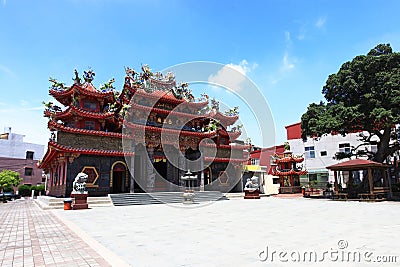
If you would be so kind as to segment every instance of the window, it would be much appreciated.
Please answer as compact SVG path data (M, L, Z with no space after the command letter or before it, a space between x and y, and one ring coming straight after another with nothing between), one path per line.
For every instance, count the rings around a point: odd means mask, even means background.
M97 107L97 106L96 102L91 101L87 100L85 100L84 103L84 109L90 111L96 111Z
M327 151L321 151L320 154L322 156L327 156Z
M308 174L309 178L309 182L312 183L310 182L314 182L318 180L317 174L313 173L315 174Z
M25 170L25 176L32 176L33 174L33 168L30 168L26 167Z
M35 151L26 151L26 159L28 159L33 160L34 152Z
M308 158L315 158L315 153L314 146L308 146L310 147L305 147L305 157Z
M85 124L85 129L90 130L95 130L95 122L93 121L86 121Z
M350 154L351 150L350 148L350 144L348 143L341 143L343 144L339 144L339 152L341 153Z
M252 158L251 161L251 165L260 165L260 159L256 158Z
M377 150L377 145L370 145L370 151L374 153L376 153L378 149Z

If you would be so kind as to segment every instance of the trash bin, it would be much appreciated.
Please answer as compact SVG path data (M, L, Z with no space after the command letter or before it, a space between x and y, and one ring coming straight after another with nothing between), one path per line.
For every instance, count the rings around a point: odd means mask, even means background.
M72 206L72 199L65 199L64 202L64 210L70 210L72 209L71 204Z

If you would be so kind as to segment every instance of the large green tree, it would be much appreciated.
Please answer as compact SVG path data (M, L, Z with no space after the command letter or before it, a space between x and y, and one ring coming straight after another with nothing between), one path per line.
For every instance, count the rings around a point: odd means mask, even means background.
M20 178L19 173L14 171L8 170L4 170L0 172L0 193L2 193L4 189L4 188L12 186L18 186L19 184L22 180L22 178Z
M378 162L384 162L386 158L399 149L398 136L394 126L400 123L400 53L392 51L390 44L379 44L366 55L358 55L351 61L344 63L336 74L330 74L322 91L327 102L314 103L309 105L306 113L302 115L301 123L303 138L307 136L319 136L335 132L344 135L352 132L361 131L360 136L363 145L377 145L377 152L360 150L354 148L349 156L356 154L367 154L369 158Z

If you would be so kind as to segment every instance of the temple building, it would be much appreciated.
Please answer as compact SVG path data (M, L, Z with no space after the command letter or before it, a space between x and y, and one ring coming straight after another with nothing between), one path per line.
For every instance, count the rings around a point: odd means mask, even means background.
M49 174L48 184L49 196L69 196L75 176L80 172L88 174L87 188L90 196L98 196L113 193L125 193L165 191L180 191L185 187L181 178L185 173L190 172L197 176L194 185L196 190L229 192L242 190L241 172L243 163L247 161L245 152L248 146L235 140L241 135L240 125L233 126L239 118L237 107L223 112L219 110L219 103L214 99L210 100L205 93L199 98L194 97L187 83L176 84L175 75L169 72L164 76L161 72L154 73L145 64L139 74L128 67L121 93L115 91L113 78L98 89L92 84L95 74L92 70L85 71L82 80L76 70L73 84L70 87L51 78L52 85L49 92L63 107L58 106L51 102L46 104L45 116L49 118L48 127L51 133L47 152L39 166Z
M273 164L271 165L270 174L279 177L280 182L280 186L279 193L301 193L300 176L308 174L303 165L302 167L298 164L304 161L303 155L298 156L294 156L292 151L290 151L289 143L285 142L285 151L281 154L276 154L273 158Z

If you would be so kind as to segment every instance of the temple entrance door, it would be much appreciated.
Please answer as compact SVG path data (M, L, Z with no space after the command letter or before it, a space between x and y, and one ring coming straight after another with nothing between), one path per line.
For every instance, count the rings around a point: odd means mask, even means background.
M125 185L124 183L127 178L127 170L125 164L118 162L113 165L112 172L112 187L111 189L112 193L121 193L125 192Z
M155 191L168 191L168 182L166 181L167 177L167 164L166 160L161 160L159 161L154 163L153 165L156 172L155 188Z

